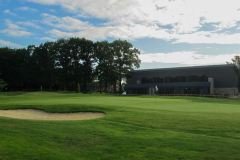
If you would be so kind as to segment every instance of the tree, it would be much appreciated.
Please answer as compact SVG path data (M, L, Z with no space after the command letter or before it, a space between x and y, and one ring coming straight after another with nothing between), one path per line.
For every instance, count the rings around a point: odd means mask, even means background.
M233 64L235 64L237 66L239 79L240 79L240 56L235 56L232 60ZM239 89L240 87L240 80L239 82Z
M31 62L30 62L33 69L31 74L34 75L35 81L37 82L39 90L40 89L47 89L51 90L56 83L55 77L56 77L55 67L56 65L56 56L54 48L54 43L52 42L47 42L43 44L42 44L38 47L33 46L29 46L28 49L31 54Z
M121 83L123 78L127 77L128 72L136 68L139 68L140 66L140 62L141 62L138 56L139 56L140 52L138 49L134 48L132 44L127 41L119 40L117 40L112 43L112 46L114 54L115 72L117 74L119 86L118 84L119 89L119 92L122 92L122 85Z
M21 90L23 89L28 85L26 81L28 78L29 74L28 73L28 69L29 71L31 67L29 67L28 68L27 63L29 60L29 56L30 58L28 51L25 49L17 49L1 48L0 51L0 70L1 76L0 78L7 82L9 90Z
M88 88L88 83L90 83L92 79L93 71L92 65L93 63L94 58L93 49L93 42L89 40L77 38L71 38L69 39L64 39L58 40L55 44L56 52L57 60L56 58L57 64L57 66L62 73L62 77L64 81L64 85L70 84L77 86L77 90L79 87L79 83L83 92L86 92Z
M6 86L8 85L7 82L3 81L5 80L0 79L0 91L3 91Z
M83 38L70 38L68 43L72 58L71 63L74 75L73 77L78 88L81 87L81 91L86 92L88 89L88 84L92 81L93 75L93 63L94 59L93 48L93 42L89 40L87 40Z
M239 69L240 65L240 56L235 56L232 60L233 64L235 64Z
M69 85L73 82L71 82L72 77L72 68L71 70L72 64L72 60L71 51L68 45L68 40L64 39L58 39L54 44L54 48L56 56L56 70L57 70L60 82L63 88L61 89L65 90L68 89Z
M95 60L94 53L94 45L92 41L91 40L87 40L83 38L82 39L76 38L78 39L75 39L79 41L78 46L80 55L80 59L79 63L81 64L81 71L80 69L81 77L81 82L82 80L81 86L81 90L84 92L88 91L88 84L92 82L93 78L93 64Z
M94 46L94 51L96 59L96 67L95 72L97 77L99 81L100 93L103 89L106 93L108 91L108 87L116 82L117 78L114 67L114 53L113 51L110 43L106 41L101 41L103 42L96 42ZM105 87L104 88L104 89L101 88Z
M8 84L8 90L38 90L43 88L50 90L75 90L85 92L89 91L89 84L93 83L93 79L99 78L100 90L109 91L109 88L113 89L113 85L116 91L117 82L119 85L119 91L121 91L121 82L122 78L126 77L128 72L135 68L138 68L140 61L138 57L140 52L128 42L119 40L110 43L106 41L93 43L93 41L82 38L71 38L67 39L60 39L54 42L48 42L41 44L38 46L30 45L26 48L16 49L0 48L0 78Z

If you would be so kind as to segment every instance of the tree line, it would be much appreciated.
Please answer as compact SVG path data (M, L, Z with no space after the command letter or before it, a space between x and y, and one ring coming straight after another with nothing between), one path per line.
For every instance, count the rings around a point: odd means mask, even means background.
M12 91L31 90L47 90L52 91L63 90L87 92L93 90L103 92L122 92L122 79L128 76L128 72L136 68L139 68L140 62L139 56L140 52L138 49L134 48L132 44L124 40L116 40L112 42L105 41L95 42L82 38L69 38L67 39L60 39L56 41L43 43L38 46L30 45L26 48L16 49L4 48L0 48L0 90Z

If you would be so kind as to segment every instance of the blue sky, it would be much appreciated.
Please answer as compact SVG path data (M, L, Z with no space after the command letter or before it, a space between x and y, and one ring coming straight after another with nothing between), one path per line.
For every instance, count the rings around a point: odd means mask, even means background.
M0 0L0 46L6 46L14 48L23 47L32 44L38 45L47 41L53 41L59 38L76 37L84 37L94 41L101 40L125 39L134 44L134 46L141 50L141 57L142 63L141 68L154 68L198 65L221 64L229 61L235 55L240 55L240 4L239 0L203 0L199 1L189 0L108 0L9 0Z

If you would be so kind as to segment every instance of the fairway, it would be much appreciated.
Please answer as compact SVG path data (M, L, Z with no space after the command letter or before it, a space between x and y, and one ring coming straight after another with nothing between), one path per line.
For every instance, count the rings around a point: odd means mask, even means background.
M12 93L0 93L0 110L29 109L36 109L49 113L101 112L99 113L105 113L105 116L97 119L81 121L52 121L24 120L2 117L0 117L0 160L146 160L235 160L240 159L240 100L236 99L227 99L195 97L126 96L116 96L92 94L33 92L31 93L14 92Z

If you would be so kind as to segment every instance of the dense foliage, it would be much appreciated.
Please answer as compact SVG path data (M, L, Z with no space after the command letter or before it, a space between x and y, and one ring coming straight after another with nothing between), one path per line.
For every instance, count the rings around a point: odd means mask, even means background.
M31 45L23 49L18 49L0 48L0 79L6 83L5 90L73 90L85 92L91 90L106 91L121 91L122 88L121 83L122 78L126 77L128 72L134 68L138 68L140 63L139 56L140 52L130 43L126 41L117 40L110 43L106 41L95 43L89 40L82 38L71 38L69 39L61 39L54 42L47 42L38 46Z

